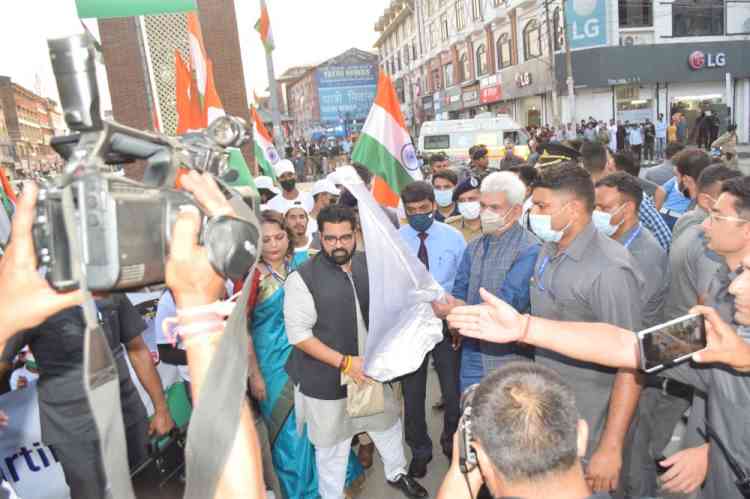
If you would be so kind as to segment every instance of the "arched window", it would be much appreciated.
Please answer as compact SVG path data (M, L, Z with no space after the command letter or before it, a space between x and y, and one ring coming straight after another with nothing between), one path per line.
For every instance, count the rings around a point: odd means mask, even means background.
M498 69L506 68L512 65L511 50L511 41L510 37L506 32L499 37L497 41L496 46Z
M486 48L484 43L477 48L476 53L476 73L477 77L481 76L487 73L488 69L486 54Z
M554 41L554 50L557 51L562 49L564 42L564 36L561 13L561 9L559 7L554 10L553 16L553 30L555 34Z
M471 73L468 56L465 52L460 58L460 64L459 73L460 81L467 81L470 77Z
M540 27L536 20L530 20L523 29L524 51L524 56L525 60L541 57L541 38Z

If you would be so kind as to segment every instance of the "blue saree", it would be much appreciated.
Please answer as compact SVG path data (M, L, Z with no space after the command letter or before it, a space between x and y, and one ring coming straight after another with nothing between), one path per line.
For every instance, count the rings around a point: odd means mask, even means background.
M283 283L286 277L272 271L260 281L258 300L252 315L252 337L259 365L266 387L267 399L260 402L261 413L268 428L274 468L285 499L317 499L318 495L318 479L314 447L307 436L306 429L303 435L298 434L295 414L293 385L284 368L293 348L289 343L285 332L283 310L284 294ZM352 452L347 471L347 487L363 473L363 469ZM287 267L286 274L304 261L307 253L295 255L294 260Z

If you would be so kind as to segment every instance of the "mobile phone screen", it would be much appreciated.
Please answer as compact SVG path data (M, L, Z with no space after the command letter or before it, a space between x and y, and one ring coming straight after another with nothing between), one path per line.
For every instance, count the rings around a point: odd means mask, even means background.
M703 315L692 315L682 317L639 333L641 346L642 365L644 370L649 372L687 358L694 353L706 348L706 340L705 321Z

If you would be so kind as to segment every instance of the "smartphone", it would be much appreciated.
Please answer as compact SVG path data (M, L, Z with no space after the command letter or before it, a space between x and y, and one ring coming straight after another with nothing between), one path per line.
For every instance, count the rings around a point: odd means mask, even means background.
M641 367L648 374L690 358L693 354L706 348L707 342L706 337L705 318L701 315L687 315L637 333L640 347Z

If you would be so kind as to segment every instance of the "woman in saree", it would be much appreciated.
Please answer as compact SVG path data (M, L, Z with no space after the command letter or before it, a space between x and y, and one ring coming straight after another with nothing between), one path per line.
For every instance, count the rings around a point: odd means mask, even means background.
M258 282L257 300L252 314L251 329L254 347L265 386L265 398L259 393L260 410L268 429L274 467L284 496L288 499L316 499L318 495L318 478L315 460L314 448L305 431L301 436L298 432L294 408L293 385L284 368L293 348L289 343L286 335L283 310L284 296L284 283L289 273L306 260L294 254L290 234L282 216L274 211L264 211L261 216L263 243L262 255L254 277ZM363 470L352 453L350 457L347 478L347 488L360 484L364 477Z

